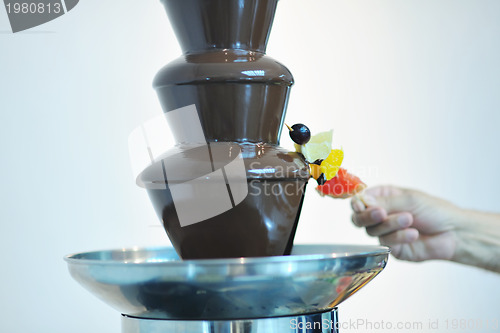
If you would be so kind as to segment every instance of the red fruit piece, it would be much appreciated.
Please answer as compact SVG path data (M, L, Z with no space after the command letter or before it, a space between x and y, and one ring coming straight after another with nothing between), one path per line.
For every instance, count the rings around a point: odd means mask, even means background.
M335 198L349 198L365 189L366 185L356 176L349 173L344 168L340 168L336 176L329 180L323 185L318 185L316 189L322 195L327 195L331 196Z
M339 294L346 290L350 285L352 280L353 279L349 276L347 276L339 279L337 283L338 283L336 287L336 292Z

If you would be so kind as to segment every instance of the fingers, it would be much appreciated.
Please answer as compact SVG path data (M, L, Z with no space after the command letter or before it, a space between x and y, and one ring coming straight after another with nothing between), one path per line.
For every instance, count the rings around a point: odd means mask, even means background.
M393 246L401 244L411 243L417 240L419 236L419 231L411 227L406 229L400 230L379 237L380 242L382 245Z
M352 219L354 224L359 227L368 227L376 225L384 221L387 217L387 213L384 209L377 207L371 207L361 212L353 214Z
M413 223L413 216L407 212L390 214L388 215L384 208L370 207L361 212L353 214L352 218L355 225L359 227L365 227L367 232L370 236L379 237L380 243L384 245L392 246L402 244L411 243L418 239L420 233L415 228L410 228Z
M367 207L380 207L385 209L389 214L396 212L411 211L414 205L415 199L418 194L418 192L397 187L391 186L377 186L365 190L364 193L359 196L360 201ZM354 201L350 204L358 206Z
M413 223L413 216L410 212L414 211L415 202L417 201L419 192L404 189L392 186L379 186L367 189L363 194L354 197L351 201L351 205L354 212L352 219L353 223L359 227L365 227L368 234L379 238L381 244L391 246L391 247L414 242L419 237L419 233L417 229L411 227Z
M377 237L385 235L403 229L405 229L411 226L413 222L413 216L408 213L400 213L396 214L392 214L387 217L383 222L366 228L367 233L371 236L375 236Z
M365 204L362 202L361 198L357 195L356 195L352 197L351 202L351 206L354 212L359 213L365 210L366 208Z

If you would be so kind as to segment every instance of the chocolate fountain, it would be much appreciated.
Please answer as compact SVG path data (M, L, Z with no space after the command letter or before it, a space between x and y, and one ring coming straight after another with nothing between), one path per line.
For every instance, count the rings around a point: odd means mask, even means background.
M293 245L294 239L309 173L308 165L299 154L280 148L279 141L293 77L287 68L265 54L266 47L278 0L162 0L184 54L160 70L153 81L165 115L159 121L167 122L175 140L175 146L165 151L153 152L150 142L155 139L154 130L141 129L150 164L136 178L137 184L145 188L174 248L127 249L81 253L65 257L72 277L98 297L122 313L122 325L124 333L178 332L249 333L304 332L338 332L336 306L374 278L386 265L388 248L379 246Z
M278 1L259 0L243 1L239 0L185 1L165 0L164 4L184 54L160 70L153 83L177 144L175 149L158 158L141 176L140 182L147 190L155 208L176 250L183 259L268 256L290 254L307 181L309 177L308 166L296 153L289 152L278 146L286 108L293 77L287 68L264 53ZM185 189L191 179L206 179L207 173L216 178L216 171L239 160L243 162L246 172L240 175L234 174L223 182L229 185L229 196L235 197L224 213L214 212L210 218L189 216L183 224L180 217L198 212L205 214L209 208L218 206L218 202L224 194L211 184L196 182L196 189ZM171 188L180 184L189 194L177 195ZM198 192L204 192L196 200L192 197ZM186 197L192 199L179 204ZM204 208L198 208L205 201Z

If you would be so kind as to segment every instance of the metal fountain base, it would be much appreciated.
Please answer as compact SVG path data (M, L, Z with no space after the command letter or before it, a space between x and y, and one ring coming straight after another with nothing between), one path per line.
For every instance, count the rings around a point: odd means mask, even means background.
M383 270L387 262L389 248L380 246L324 245L295 245L291 255L270 257L190 260L180 260L173 248L129 249L89 252L65 256L71 276L88 290L122 313L122 333L281 333L288 332L329 333L338 332L336 324L338 320L336 306L359 290Z
M122 315L122 333L191 333L297 333L301 332L316 333L338 333L338 325L337 308L325 312L305 315L271 318L223 320L178 320L156 319L138 318Z

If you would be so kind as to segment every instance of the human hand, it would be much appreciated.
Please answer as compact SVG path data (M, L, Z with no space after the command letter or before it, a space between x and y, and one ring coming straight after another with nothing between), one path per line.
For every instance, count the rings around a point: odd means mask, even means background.
M378 237L381 244L390 246L392 254L397 258L412 261L421 261L435 259L452 260L455 254L457 243L457 237L456 230L461 217L461 209L446 201L418 191L391 186L380 186L366 189L363 194L354 197L351 202L354 212L352 218L354 224L359 227L364 227L369 235Z

